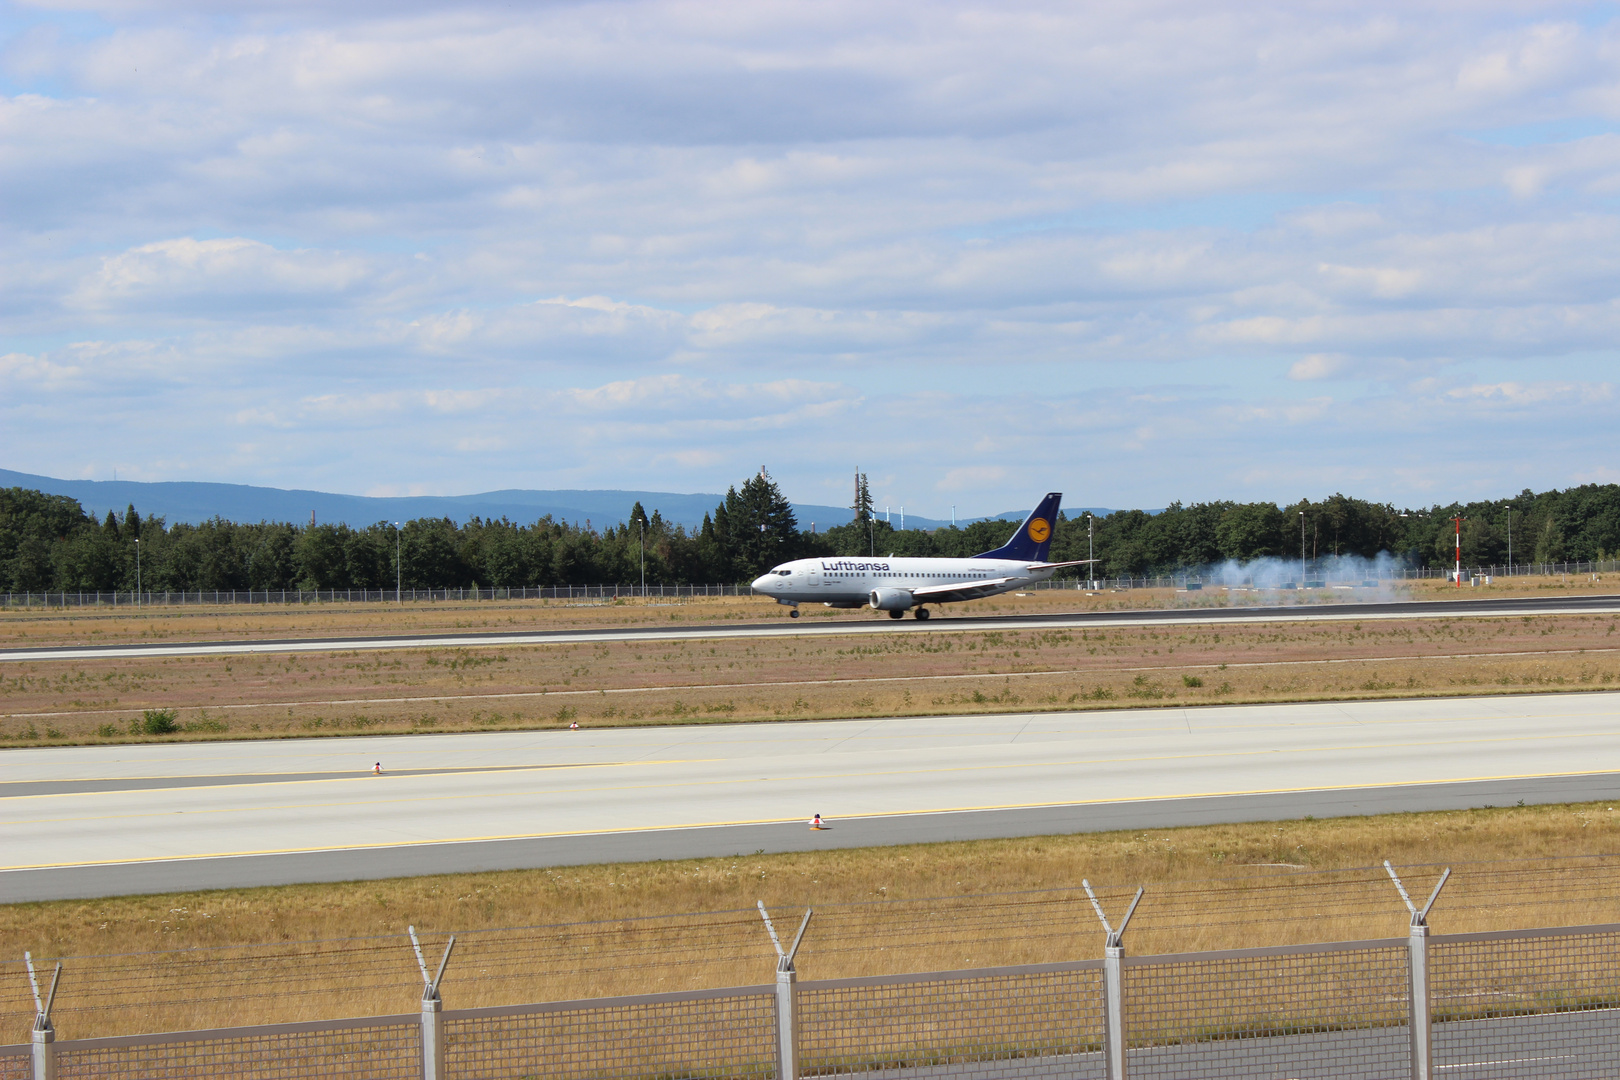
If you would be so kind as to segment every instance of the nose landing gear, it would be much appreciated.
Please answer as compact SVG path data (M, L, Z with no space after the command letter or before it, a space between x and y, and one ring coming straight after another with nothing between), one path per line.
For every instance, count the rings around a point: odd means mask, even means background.
M800 613L799 608L795 607L790 610L790 618L795 618L795 619L800 617Z

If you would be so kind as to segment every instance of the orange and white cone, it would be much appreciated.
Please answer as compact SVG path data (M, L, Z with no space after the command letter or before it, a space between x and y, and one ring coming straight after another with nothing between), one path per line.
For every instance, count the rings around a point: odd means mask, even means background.
M821 830L824 828L821 815L817 812L812 818L809 824L810 829L815 830Z
M379 760L374 766L374 773L377 775L381 775L383 770Z

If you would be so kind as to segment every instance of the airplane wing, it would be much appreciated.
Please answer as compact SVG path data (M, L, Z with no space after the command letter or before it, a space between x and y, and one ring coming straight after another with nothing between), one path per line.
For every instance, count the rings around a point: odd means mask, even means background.
M950 584L927 586L911 590L913 597L919 601L936 602L952 602L977 599L993 595L1002 587L1023 579L1008 577L975 580L970 583Z
M1085 565L1101 561L1096 559L1053 562L1032 563L1027 566L1030 571L1062 568L1067 567Z

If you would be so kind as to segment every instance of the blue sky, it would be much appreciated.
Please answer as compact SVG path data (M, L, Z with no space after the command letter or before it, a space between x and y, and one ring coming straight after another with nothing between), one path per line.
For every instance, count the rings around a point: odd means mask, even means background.
M1615 446L1620 318L1620 5L1511 3L967 4L770 3L318 4L108 1L0 5L0 466L63 477L227 481L367 494L453 494L512 487L721 490L765 465L797 501L843 503L856 465L870 474L877 501L935 517L1001 511L1058 488L1072 505L1142 506L1220 498L1288 500L1340 491L1407 505L1620 479Z

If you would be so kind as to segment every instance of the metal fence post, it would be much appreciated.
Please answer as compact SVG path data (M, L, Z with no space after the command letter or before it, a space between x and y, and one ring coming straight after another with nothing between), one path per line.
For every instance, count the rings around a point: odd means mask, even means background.
M1414 920L1409 929L1410 1021L1409 1025L1412 1075L1413 1080L1431 1080L1433 1074L1432 1051L1432 1036L1427 956L1429 927Z
M55 1036L54 1030L48 1025L42 1028L36 1026L32 1032L32 1056L33 1080L56 1080L57 1074L54 1040Z
M439 988L456 939L454 935L450 937L436 974L430 978L415 930L412 925L408 931L424 983L421 1005L421 1027L422 1073L423 1080L446 1080L446 1049L443 1025L443 1004Z
M1410 1021L1411 1073L1413 1080L1433 1080L1434 1070L1432 1055L1432 1023L1428 968L1428 948L1429 928L1426 919L1451 873L1450 868L1446 868L1425 905L1420 909L1414 904L1389 861L1385 859L1384 866L1409 910L1411 917L1409 929Z
M1088 881L1083 879L1082 884L1105 931L1106 936L1104 966L1104 1038L1106 1080L1126 1080L1127 1072L1123 986L1124 932L1145 891L1143 887L1139 887L1119 927L1115 929L1110 924Z
M430 998L425 995L421 1003L422 1045L422 1080L443 1080L446 1076L446 1058L443 1034L443 1001L436 995Z
M1111 1080L1126 1080L1125 1038L1123 1020L1123 964L1124 950L1122 946L1110 945L1105 947L1104 971L1104 1005L1105 1075Z
M779 966L776 973L776 996L778 1027L777 1059L778 1063L777 1077L781 1080L798 1080L799 1072L795 997L796 971L790 966L784 970Z
M33 1080L56 1080L57 1072L55 1033L50 1020L50 1014L58 988L62 967L60 961L56 964L47 995L42 1000L37 976L30 952L25 952L25 961L36 1006L36 1016L31 1035L31 1055Z
M797 934L789 948L784 950L763 902L759 900L758 907L778 956L776 972L777 1056L776 1080L799 1080L798 1030L796 1006L796 974L794 960L812 916L813 910L807 910Z

